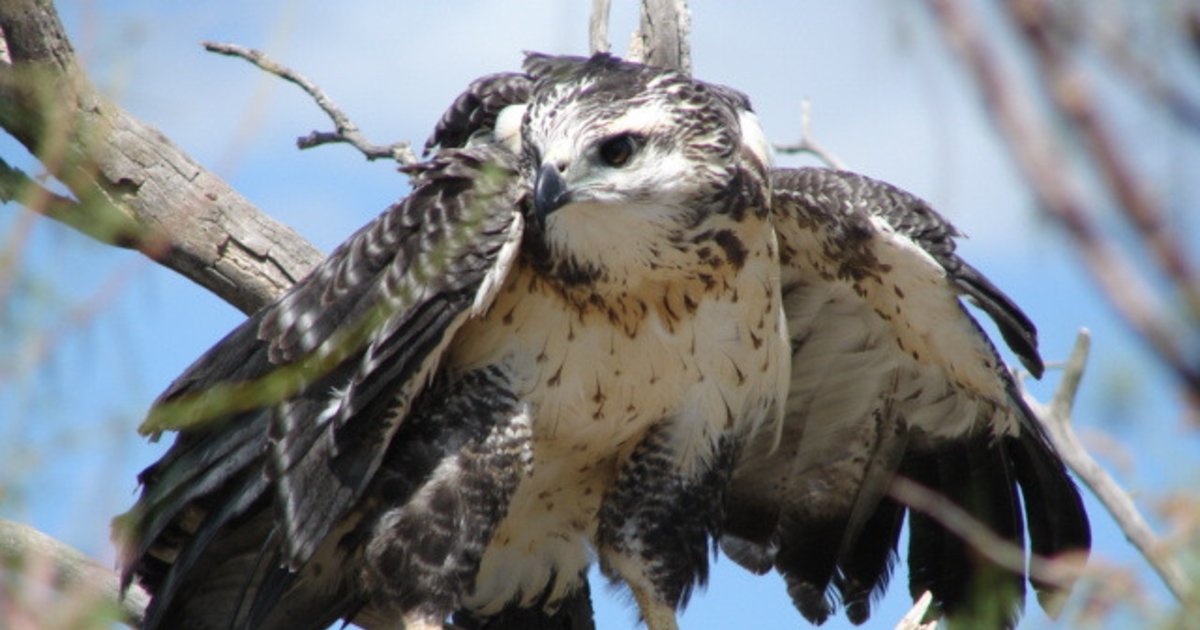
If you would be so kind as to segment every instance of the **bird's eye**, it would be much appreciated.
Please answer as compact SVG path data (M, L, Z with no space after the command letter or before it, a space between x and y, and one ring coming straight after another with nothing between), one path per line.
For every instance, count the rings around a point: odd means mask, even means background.
M630 134L619 134L605 139L598 145L598 156L605 165L612 167L622 167L629 161L638 148L639 143L637 138Z

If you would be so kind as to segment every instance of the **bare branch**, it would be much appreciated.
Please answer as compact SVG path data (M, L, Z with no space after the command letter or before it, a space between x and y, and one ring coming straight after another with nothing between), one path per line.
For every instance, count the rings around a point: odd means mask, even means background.
M228 56L238 57L250 62L265 71L297 85L313 98L316 103L332 120L336 130L332 132L313 132L298 139L297 144L301 150L329 143L345 143L354 146L369 160L390 159L402 165L415 164L418 160L409 143L404 141L381 145L370 142L357 126L325 93L319 86L301 74L273 60L261 51L234 44L205 41L201 43L208 51Z
M1151 99L1157 103L1180 124L1190 128L1194 132L1200 132L1200 103L1168 80L1160 71L1159 67L1141 56L1130 46L1128 34L1119 31L1108 19L1090 19L1086 26L1091 30L1098 49L1124 77L1131 84L1139 88Z
M927 590L915 601L913 606L901 619L895 627L895 630L936 630L937 626L937 619L926 623L922 623L932 602L932 593Z
M0 564L6 567L28 563L37 560L48 560L54 568L55 587L60 591L83 591L94 592L104 601L120 612L123 621L132 627L140 627L150 598L149 594L138 585L133 584L122 594L120 577L113 571L101 566L74 549L30 527L9 521L0 518Z
M928 515L979 553L995 564L1015 573L1023 573L1026 569L1025 549L1002 538L955 503L940 494L904 477L896 476L887 493L899 502L914 510ZM1029 557L1028 570L1030 577L1064 591L1068 590L1083 573L1084 557L1065 555L1053 559L1036 555Z
M244 311L251 312L274 298L322 259L322 253L289 228L264 215L228 185L187 156L158 131L142 123L98 93L83 74L52 4L36 0L5 0L0 3L0 32L4 33L12 64L0 64L0 126L40 159L47 170L69 189L81 214L50 214L60 221L69 216L81 230L86 223L121 227L114 234L137 244L145 234L166 239L166 246L149 248L156 261L184 275Z
M589 20L589 49L592 54L611 51L611 44L608 37L611 5L611 0L593 0L592 9Z
M801 136L798 142L791 144L778 144L774 145L775 150L787 154L795 154L806 153L814 156L832 168L845 171L846 165L835 155L816 142L811 132L810 102L805 98L801 104Z
M1169 549L1152 530L1135 505L1131 496L1096 462L1082 445L1072 427L1071 419L1073 403L1084 369L1090 344L1090 333L1084 329L1079 332L1070 357L1065 365L1062 378L1050 404L1044 406L1026 393L1024 398L1048 432L1057 451L1072 471L1086 484L1112 515L1128 539L1136 546L1181 604L1200 612L1193 584L1172 556Z
M1163 315L1168 309L1140 276L1133 265L1099 230L1086 210L1085 196L1078 178L1067 166L1047 124L1035 116L1032 100L1011 77L1012 73L1001 66L978 25L978 19L969 13L959 0L927 0L949 43L957 50L980 91L984 104L992 116L1025 178L1030 184L1042 208L1062 225L1074 243L1091 275L1120 316L1138 333L1193 392L1200 392L1200 373L1185 355Z
M642 0L642 7L640 23L632 38L627 55L629 59L660 67L676 69L686 74L691 75L690 36L690 14L685 0Z

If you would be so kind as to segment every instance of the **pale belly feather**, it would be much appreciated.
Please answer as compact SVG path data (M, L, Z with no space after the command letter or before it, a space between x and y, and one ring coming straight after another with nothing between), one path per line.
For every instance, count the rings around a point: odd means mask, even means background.
M666 419L679 418L671 434L682 472L707 459L722 433L761 424L786 385L786 339L769 265L756 275L753 261L740 276L745 280L734 298L707 296L687 318L668 327L654 310L647 311L631 335L604 315L567 310L556 295L543 291L526 292L527 280L520 272L510 279L485 317L464 327L449 355L452 370L498 364L506 367L522 401L527 402L534 418L534 461L532 474L521 482L482 562L473 593L464 602L468 608L491 614L516 598L527 605L539 598L553 579L552 603L566 594L593 557L592 544L602 499L625 459L650 427Z

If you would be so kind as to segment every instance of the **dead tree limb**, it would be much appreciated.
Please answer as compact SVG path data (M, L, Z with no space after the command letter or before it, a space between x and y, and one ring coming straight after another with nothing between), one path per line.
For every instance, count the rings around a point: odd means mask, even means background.
M608 37L611 6L611 0L593 0L591 13L589 19L589 52L593 54L611 51L611 45Z
M131 585L121 597L120 577L112 571L98 564L73 548L30 527L9 521L0 518L0 566L7 568L15 566L24 566L37 561L50 561L53 571L54 585L59 591L66 592L85 591L94 593L102 601L117 603L122 621L134 627L140 627L144 611L150 600L149 594L136 584Z
M659 67L676 69L690 76L692 69L690 47L690 13L685 0L643 0L641 4L641 16L639 26L633 35L627 56L631 60Z
M262 213L222 180L198 164L155 129L144 124L97 92L83 72L52 3L36 0L6 0L0 4L0 30L4 35L11 63L0 64L0 126L38 158L49 173L66 186L84 214L75 225L86 222L109 231L109 241L139 248L159 262L206 288L245 312L252 312L278 295L320 261L323 254L292 230Z
M1061 380L1050 404L1042 404L1026 394L1025 399L1049 434L1057 451L1069 467L1105 506L1129 541L1133 543L1166 584L1177 600L1186 607L1197 607L1200 603L1195 600L1194 585L1171 554L1167 545L1155 534L1138 509L1129 493L1088 453L1075 433L1071 421L1073 404L1084 370L1090 345L1090 333L1084 328L1077 336L1075 345L1064 367Z
M834 154L816 141L811 129L811 119L810 104L808 100L804 99L801 104L801 137L797 142L789 144L774 144L775 151L786 154L810 154L831 168L842 170L847 168L844 162Z

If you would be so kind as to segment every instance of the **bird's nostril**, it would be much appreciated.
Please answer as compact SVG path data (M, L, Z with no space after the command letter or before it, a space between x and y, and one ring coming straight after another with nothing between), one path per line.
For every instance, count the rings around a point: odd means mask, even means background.
M556 168L560 174L566 172L568 165L565 160L555 163Z

